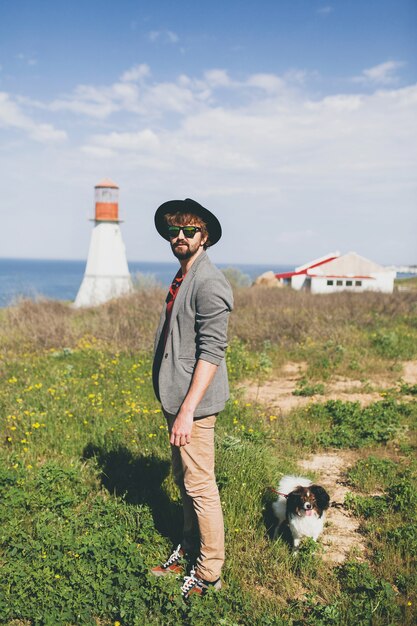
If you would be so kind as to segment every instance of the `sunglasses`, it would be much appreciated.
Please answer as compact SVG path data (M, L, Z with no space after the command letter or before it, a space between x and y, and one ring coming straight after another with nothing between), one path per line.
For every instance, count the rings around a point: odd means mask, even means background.
M169 238L172 239L178 237L180 232L182 231L184 235L187 239L191 239L195 237L196 232L201 232L201 228L194 226L168 226L168 232Z

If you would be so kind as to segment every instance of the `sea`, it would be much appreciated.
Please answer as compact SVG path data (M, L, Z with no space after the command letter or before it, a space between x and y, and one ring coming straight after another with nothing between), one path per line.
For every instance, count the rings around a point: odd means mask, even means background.
M75 260L53 260L0 258L0 307L7 307L22 298L36 299L44 298L62 301L74 301L84 274L86 262ZM146 284L159 284L165 288L169 285L178 268L178 263L174 261L157 263L147 262L129 262L129 267L132 277L140 276ZM230 263L226 264L216 263L217 267L224 268L234 267L252 280L264 272L271 270L275 272L283 272L290 271L295 267L291 265L257 265Z

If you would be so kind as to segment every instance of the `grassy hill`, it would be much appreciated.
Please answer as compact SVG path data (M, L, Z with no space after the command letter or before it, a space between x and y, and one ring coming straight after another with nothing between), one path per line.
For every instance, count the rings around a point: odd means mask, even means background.
M169 447L165 423L151 388L151 351L153 336L164 294L157 290L145 291L91 310L77 311L60 302L23 302L0 313L0 400L1 414L0 471L1 512L0 553L0 623L11 626L53 625L240 625L415 624L417 543L416 384L402 382L402 362L417 359L417 306L414 294L338 294L320 297L283 290L244 288L235 291L236 307L230 322L231 341L227 356L232 388L231 398L216 427L217 474L225 516L227 553L223 591L185 605L180 598L178 581L153 579L148 572L180 538L181 518L179 496L169 470ZM285 472L300 472L298 462L316 450L356 450L357 460L344 477L351 490L344 505L359 520L366 545L366 555L350 554L346 562L336 567L323 559L323 545L306 542L296 559L282 540L272 541L271 489ZM290 360L306 363L306 384L317 385L340 375L370 380L383 374L391 387L376 401L363 410L358 403L333 401L309 404L284 417L245 399L238 383L245 380L265 381Z

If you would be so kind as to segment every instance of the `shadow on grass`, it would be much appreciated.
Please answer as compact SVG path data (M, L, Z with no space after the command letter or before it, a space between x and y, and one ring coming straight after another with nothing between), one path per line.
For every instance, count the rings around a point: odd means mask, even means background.
M162 484L170 470L170 463L154 456L134 456L125 446L119 446L110 450L103 448L92 443L88 443L82 454L84 459L95 458L101 470L101 480L104 487L112 494L124 497L125 501L131 504L144 504L150 506L156 530L175 544L180 543L182 530L182 506L178 503L172 502L163 489Z
M291 548L293 544L292 534L287 523L282 523L277 531L277 525L278 521L272 510L272 503L275 499L275 497L271 497L270 491L266 491L263 496L263 520L266 534L271 541L278 539L280 539Z

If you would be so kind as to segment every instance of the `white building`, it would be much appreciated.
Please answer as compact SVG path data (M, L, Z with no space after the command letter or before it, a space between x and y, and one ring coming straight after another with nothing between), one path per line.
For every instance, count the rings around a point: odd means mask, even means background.
M119 188L114 182L108 179L104 179L95 186L95 209L94 226L91 238L86 268L83 280L74 303L75 307L95 306L130 292L133 288L127 262L125 249L119 224L118 207L118 198Z
M390 269L385 268L353 252L340 256L340 253L336 252L296 268L294 272L276 275L277 278L297 290L305 289L315 293L333 293L343 291L361 292L366 291L375 291L387 293L392 293L394 288L394 281L396 277L396 272Z

